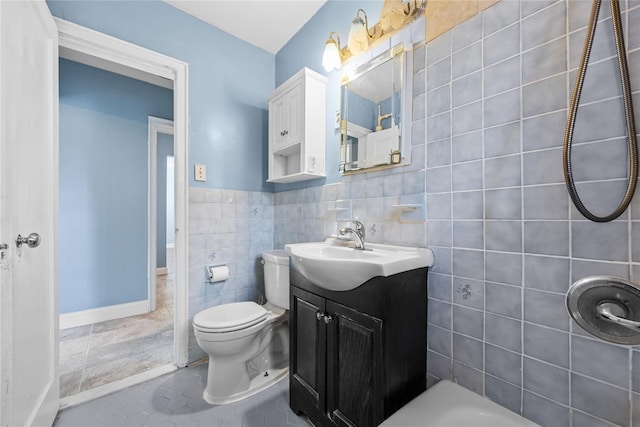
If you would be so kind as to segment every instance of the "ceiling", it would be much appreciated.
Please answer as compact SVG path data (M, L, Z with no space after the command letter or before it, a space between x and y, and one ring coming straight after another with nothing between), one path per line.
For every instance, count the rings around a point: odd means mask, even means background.
M171 5L208 23L240 39L274 54L278 52L319 9L327 0L164 0Z
M364 98L377 104L397 93L402 86L401 68L403 55L396 55L381 63L380 62L374 67L367 70L348 83L347 87L349 91L357 94ZM367 78L359 78L365 75Z

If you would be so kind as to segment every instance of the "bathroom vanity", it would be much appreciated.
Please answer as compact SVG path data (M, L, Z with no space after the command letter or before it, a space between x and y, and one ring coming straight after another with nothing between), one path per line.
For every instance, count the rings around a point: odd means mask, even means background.
M292 264L290 268L290 407L297 414L305 413L319 426L351 426L368 427L377 425L426 389L426 367L427 267L418 268L384 277L374 277L354 289L343 291L332 291L311 282Z

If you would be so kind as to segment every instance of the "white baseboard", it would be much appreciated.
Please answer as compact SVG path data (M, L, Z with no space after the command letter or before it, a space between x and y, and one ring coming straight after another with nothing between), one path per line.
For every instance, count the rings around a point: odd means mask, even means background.
M60 329L65 329L80 326L137 315L144 314L149 312L149 300L142 300L133 302L109 306L69 313L60 314Z
M167 267L159 267L157 268L156 269L156 275L167 275L168 273L168 271Z

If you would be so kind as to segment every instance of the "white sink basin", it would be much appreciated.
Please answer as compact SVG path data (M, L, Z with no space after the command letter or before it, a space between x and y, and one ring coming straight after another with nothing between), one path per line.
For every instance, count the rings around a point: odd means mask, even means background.
M434 261L433 253L430 249L395 246L391 245L366 243L367 250L359 250L344 246L334 245L328 242L321 242L290 244L285 245L284 249L289 253L293 264L302 275L316 285L331 291L348 291L361 285L371 278L379 276L387 277L399 273L419 268L432 266Z

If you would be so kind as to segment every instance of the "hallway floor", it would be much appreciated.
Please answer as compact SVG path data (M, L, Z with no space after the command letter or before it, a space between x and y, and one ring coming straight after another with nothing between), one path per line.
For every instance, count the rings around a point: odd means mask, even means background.
M288 399L289 378L285 378L272 387L240 402L217 406L208 405L201 397L207 378L207 363L197 366L180 369L171 373L101 398L60 411L54 423L54 427L87 426L198 426L225 427L280 427L297 426L312 427L305 417L296 416L289 407Z
M60 331L60 386L62 398L122 379L160 366L174 363L173 301L174 275L157 276L156 311L142 315L135 316L66 329Z

